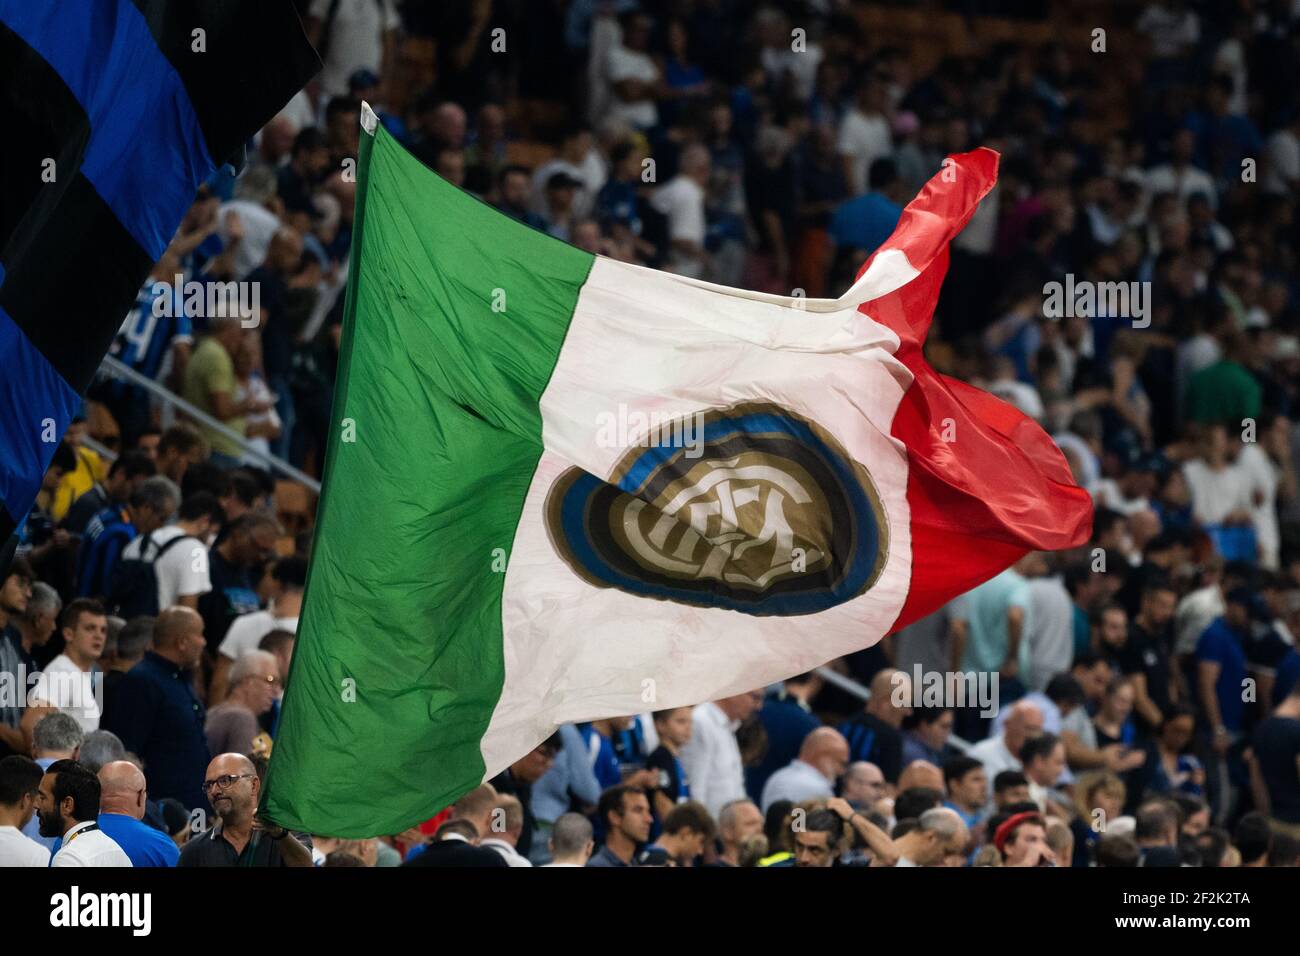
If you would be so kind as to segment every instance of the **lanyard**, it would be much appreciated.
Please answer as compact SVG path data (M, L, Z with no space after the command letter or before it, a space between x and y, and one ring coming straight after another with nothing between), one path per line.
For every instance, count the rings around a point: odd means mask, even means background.
M63 845L64 847L68 846L84 833L90 832L99 829L98 824L93 822L88 825L78 830L66 839Z

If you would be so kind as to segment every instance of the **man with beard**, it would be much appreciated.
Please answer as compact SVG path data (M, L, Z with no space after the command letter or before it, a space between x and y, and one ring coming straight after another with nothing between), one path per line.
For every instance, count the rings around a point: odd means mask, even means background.
M242 754L225 753L214 758L208 766L203 788L218 818L213 826L188 841L181 851L178 867L286 866L312 867L311 851L286 829L259 819L255 815L260 793L261 781L251 760Z
M42 837L62 837L62 844L50 863L50 867L132 867L131 860L118 844L100 830L97 822L100 800L99 778L74 760L60 760L49 766L41 780L37 805Z

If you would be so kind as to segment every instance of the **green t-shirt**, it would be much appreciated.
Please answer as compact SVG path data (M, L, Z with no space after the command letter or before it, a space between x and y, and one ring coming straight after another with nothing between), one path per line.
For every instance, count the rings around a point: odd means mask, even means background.
M1186 411L1188 419L1201 423L1224 423L1239 427L1243 418L1256 418L1261 412L1261 388L1257 380L1240 364L1224 358L1194 374L1188 384L1186 399Z
M199 345L192 356L185 372L182 397L214 417L218 417L211 397L214 392L225 392L233 398L237 385L232 359L222 344L213 337L207 337ZM238 444L204 425L196 423L214 451L237 457L243 452ZM227 427L242 435L247 431L243 416L224 422Z

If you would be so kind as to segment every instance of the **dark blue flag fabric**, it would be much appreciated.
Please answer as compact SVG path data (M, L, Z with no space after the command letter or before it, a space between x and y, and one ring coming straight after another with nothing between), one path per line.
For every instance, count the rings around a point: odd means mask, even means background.
M31 508L49 461L148 271L164 251L199 187L224 162L242 163L243 143L290 99L320 67L290 0L0 0L0 252L0 542L7 538Z

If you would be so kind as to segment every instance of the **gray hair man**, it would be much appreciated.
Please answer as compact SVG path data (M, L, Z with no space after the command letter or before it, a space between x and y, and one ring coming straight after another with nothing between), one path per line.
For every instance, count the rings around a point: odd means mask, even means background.
M910 867L939 866L947 855L961 852L969 838L968 828L955 811L945 807L936 807L922 813L917 822L917 826L895 841L895 847L899 854L897 866Z
M553 861L544 866L557 867L584 867L594 849L593 828L589 820L580 814L569 812L561 815L552 828L549 843Z

